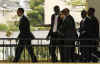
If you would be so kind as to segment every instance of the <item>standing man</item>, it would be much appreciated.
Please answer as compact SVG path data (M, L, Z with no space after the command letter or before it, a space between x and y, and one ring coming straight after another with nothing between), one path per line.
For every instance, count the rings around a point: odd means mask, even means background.
M89 47L92 49L88 50L91 52L89 53L93 53L100 57L100 53L97 49L97 47L99 44L97 40L98 38L99 40L99 22L97 18L95 16L95 9L93 8L89 8L88 13L88 18L90 19L90 23L89 23L87 28L88 30L87 29L87 34L89 39L94 39L92 40L88 41L92 43L88 44L95 47ZM96 58L90 59L94 62L97 62L99 60ZM91 58L90 56L89 59Z
M50 39L50 44L49 51L51 56L52 62L57 62L56 52L56 48L58 44L58 41L56 40L58 37L57 31L59 27L59 26L61 23L60 22L60 18L59 13L60 15L60 9L58 5L57 4L54 8L54 13L51 17L51 28L48 34L47 39L51 38Z
M97 18L95 16L95 9L93 8L89 8L88 11L88 17L86 17L84 22L81 28L80 27L80 31L83 31L83 36L81 36L79 37L85 40L81 40L80 44L84 45L86 47L82 47L81 49L83 58L85 58L84 62L89 62L94 61L92 62L97 62L97 58L92 55L93 53L97 53L97 47L96 47L98 44L97 40L99 37L99 24ZM80 47L81 47L81 46L80 45ZM83 48L83 49L82 50L82 48Z
M83 27L85 26L85 22L87 21L87 11L83 10L82 9L81 15L82 19L80 23L79 33L80 33L79 37L80 41L80 47L81 45L80 49L81 55L79 57L80 62L85 62L87 61L83 59L86 58L85 55L87 51L86 49L88 48L84 47L81 47L87 45L87 43L84 43L88 41L84 40L87 38L86 31ZM83 39L83 40L82 41L82 39Z
M91 28L91 30L93 30L93 34L90 35L93 37L93 39L96 39L96 40L92 40L94 44L95 47L94 47L94 50L92 51L97 56L100 58L100 51L97 50L97 46L99 46L99 42L97 41L99 39L99 22L98 19L95 17L95 9L94 8L89 8L89 10L88 10L88 15L93 23L93 25L91 25L92 26ZM93 26L94 26L94 27ZM93 28L92 28L93 27Z
M75 44L75 39L77 38L77 34L76 31L74 18L70 15L70 10L67 8L66 7L63 11L65 15L64 20L63 18L62 24L60 29L61 33L65 36L63 36L64 40L62 50L61 48L62 62L73 62L74 60L74 55L75 55L74 51L75 47L74 48Z
M30 31L30 24L27 18L24 14L24 9L22 8L18 8L17 13L17 15L21 17L20 19L19 26L20 33L18 37L19 41L19 42L16 48L15 55L14 62L18 62L20 58L22 52L25 47L27 48L30 55L32 59L32 62L36 62L37 61L36 57L33 52L34 52L34 51L31 44L31 40L35 38Z

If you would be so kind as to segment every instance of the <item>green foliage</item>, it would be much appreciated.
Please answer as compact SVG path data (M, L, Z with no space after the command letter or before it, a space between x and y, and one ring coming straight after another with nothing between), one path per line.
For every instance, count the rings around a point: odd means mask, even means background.
M9 30L12 31L18 31L19 30L18 27L14 26L9 26Z
M14 57L12 56L8 56L8 61L13 61Z
M31 25L39 24L43 24L44 22L44 10L43 6L44 0L30 0L30 8L33 9L29 11L28 10L27 15L30 21Z
M35 55L38 61L49 61L51 58L49 52L49 47L47 46L33 46L34 51L33 52ZM20 59L20 61L25 61L23 60L27 61L31 61L31 56L29 54L27 49L25 48L22 53ZM8 59L8 61L13 61L14 57L13 56L9 56Z
M40 46L38 47L34 47L34 49L35 53L38 58L39 59L49 57L49 51L48 47L44 47Z
M33 51L36 56L38 61L40 60L44 61L48 61L46 60L50 59L49 51L48 46L44 47L38 46L39 47L35 46L34 47L34 51ZM25 60L26 61L31 61L31 56L29 54L27 49L24 49L21 55L20 60L21 61ZM9 56L8 59L8 61L13 61L11 60L15 58L13 56Z
M34 6L38 6L43 5L44 0L30 0L30 7L31 9L35 9L36 7Z
M72 0L72 4L73 6L82 5L86 5L86 1L84 0L85 1L79 0Z
M0 24L0 29L1 31L5 31L8 30L8 26L5 24Z
M8 21L7 25L8 23L8 30L11 31L18 31L19 30L18 25L18 23L16 22L12 22Z

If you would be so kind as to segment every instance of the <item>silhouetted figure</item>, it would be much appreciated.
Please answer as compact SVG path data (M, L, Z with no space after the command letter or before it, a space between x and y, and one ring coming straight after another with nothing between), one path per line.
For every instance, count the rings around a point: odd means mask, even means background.
M85 40L81 40L80 43L80 47L83 59L84 58L86 59L82 61L85 62L92 62L90 61L94 62L97 62L97 58L91 54L94 53L96 50L97 52L97 47L96 47L98 44L97 40L94 40L99 38L99 24L97 19L94 15L95 13L95 9L93 8L89 8L88 13L88 17L86 17L81 27L80 28L80 33L83 33L80 35L80 39L84 39ZM83 45L86 47L81 47Z
M62 40L60 40L59 41L60 45L59 46L60 56L60 60L62 63L63 59L63 55L64 57L63 52L64 42L65 41L61 39L63 39L64 35L61 31L62 31L62 26L61 28L64 18L65 20L65 16L64 11L63 9L60 13L60 22L61 24L58 30L58 36L59 34L58 38Z
M60 19L59 15L60 13L60 9L58 5L57 4L54 8L54 14L52 14L51 19L51 28L48 34L47 39L51 38L50 39L50 43L49 50L51 57L52 62L57 62L56 50L58 45L59 45L58 40L55 40L58 38L58 34L57 31L61 23L60 24Z
M21 17L20 19L19 26L20 33L18 37L19 41L19 42L16 48L15 55L14 62L18 62L20 58L22 52L25 47L27 47L25 48L29 50L28 51L32 59L32 62L36 62L37 61L36 57L33 52L34 52L34 51L31 44L31 40L35 38L30 31L30 24L27 18L24 14L24 9L22 8L18 8L17 13L17 15Z
M70 12L68 8L66 8L62 11L64 12L65 16L62 21L62 24L59 30L60 30L60 31L63 35L63 39L64 39L66 40L63 40L62 45L63 43L63 46L61 50L61 61L64 62L73 62L74 60L74 53L75 55L74 51L75 47L74 48L75 44L75 41L71 39L76 39L77 37L76 29L75 26L75 22L73 18L70 14ZM69 39L70 39L70 40L69 41Z
M100 52L97 50L97 46L99 46L98 39L99 39L99 22L98 19L95 17L95 9L94 8L89 8L89 10L88 10L88 17L91 20L91 23L89 28L90 28L89 33L90 36L89 36L91 39L94 39L94 40L91 40L91 45L93 45L94 47L92 47L91 52L92 53L98 56L98 57L100 57ZM95 59L92 59L93 62L97 62L99 60L96 58ZM95 39L97 39L95 40Z
M81 39L80 42L80 46L82 46L86 45L88 43L85 44L86 40L81 40L84 39L87 37L85 29L83 29L83 28L85 24L84 22L88 20L86 20L87 18L87 11L83 10L81 13L82 21L81 19L79 31L80 32L79 39ZM86 48L87 49L86 47L80 47L79 50L80 48L81 55L79 57L80 62L85 62L87 61L83 59L85 59Z

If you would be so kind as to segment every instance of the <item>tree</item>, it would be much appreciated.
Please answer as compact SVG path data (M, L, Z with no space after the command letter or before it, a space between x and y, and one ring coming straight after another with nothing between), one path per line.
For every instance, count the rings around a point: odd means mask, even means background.
M44 22L44 10L43 3L44 5L44 0L30 0L30 6L31 10L27 12L27 16L29 17L30 22L32 25L37 24L43 24Z
M82 5L86 5L86 0L72 0L72 4L73 6Z

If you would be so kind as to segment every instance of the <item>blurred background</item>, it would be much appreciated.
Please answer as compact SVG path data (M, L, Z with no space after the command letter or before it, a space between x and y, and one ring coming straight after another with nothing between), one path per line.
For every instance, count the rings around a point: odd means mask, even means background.
M49 28L50 30L51 16L53 13L53 8L55 5L59 5L61 10L67 7L68 8L69 8L71 12L70 13L74 18L75 19L76 27L79 28L79 24L81 19L80 13L83 9L87 10L87 4L88 6L87 0L0 0L0 38L16 38L18 36L19 32L18 26L19 24L19 18L16 13L17 8L21 7L25 9L25 14L28 18L31 24L31 28L30 26L32 32L35 36L37 38L46 38L46 37L48 33ZM0 60L3 60L3 58L6 60L12 60L13 56L14 58L15 51L15 47L0 47ZM44 58L42 57L47 57L46 53L48 53L48 48L46 47L47 48L37 47L39 48L35 48L35 52L37 55L38 56L43 58L39 58L42 59ZM12 41L10 42L9 40L4 42L7 44L14 44L15 42L16 41ZM43 44L49 44L49 41L45 41L44 39ZM35 42L31 42L34 44L40 44L36 41L33 41ZM45 52L41 52L44 48L46 50ZM4 43L2 42L4 41L0 40L0 44ZM26 56L28 55L26 51ZM22 60L23 58L23 53L22 55ZM40 52L38 52L39 49ZM12 49L9 49L10 48ZM13 53L10 53L11 52Z

